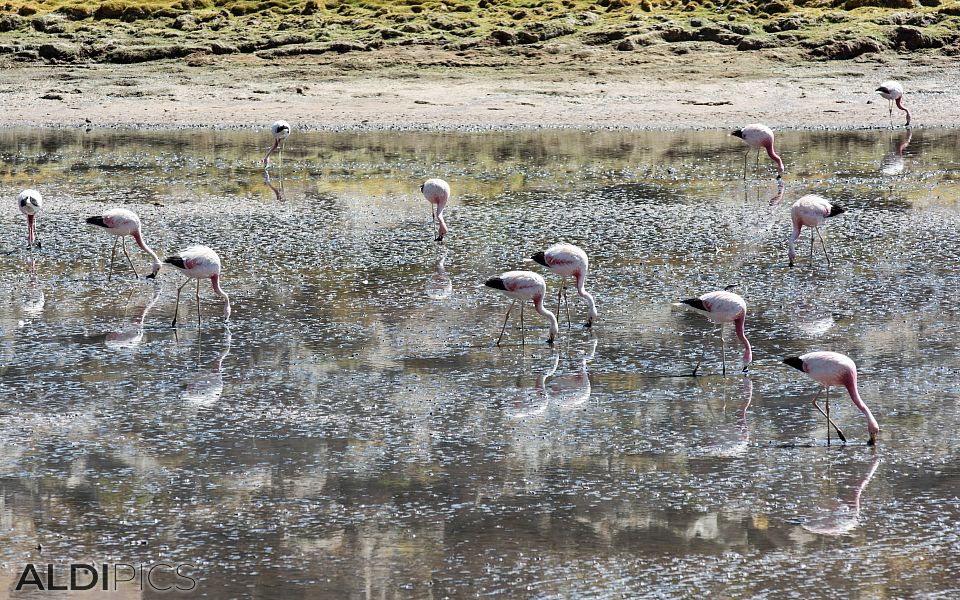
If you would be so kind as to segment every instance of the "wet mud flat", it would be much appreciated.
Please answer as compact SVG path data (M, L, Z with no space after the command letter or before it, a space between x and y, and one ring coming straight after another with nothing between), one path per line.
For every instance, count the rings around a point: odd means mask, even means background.
M714 592L736 597L935 596L955 593L957 493L957 319L951 307L958 288L955 130L782 133L779 138L788 174L779 188L767 161L744 183L741 142L722 133L300 134L289 139L267 185L257 164L270 140L250 133L2 131L3 196L11 199L3 218L0 269L0 569L11 590L26 561L191 564L198 594L214 597L301 595L413 597L623 595L678 597ZM503 270L534 267L523 259L561 239L588 251L600 318L585 330L585 306L571 294L571 328L561 310L558 342L547 347L545 321L527 309L524 346L516 327L495 347L507 300L480 284ZM89 230L82 220L111 205L138 211L146 239L162 256L199 242L219 251L234 311L228 329L209 285L201 286L204 324L197 330L192 285L185 288L180 328L169 328L179 275L164 269L156 282L134 279L121 255L112 279L105 277L112 239ZM844 352L859 365L861 393L883 428L877 448L866 447L866 423L842 391L832 391L832 414L851 442L826 446L827 425L810 404L817 385L778 361L816 348ZM755 363L741 375L737 342L728 330L727 377L720 376L719 342L704 317L673 306L678 300L729 285L746 298ZM790 204L805 193L820 193L848 209L822 229L833 265L824 264L818 242L812 263L805 232L795 268L786 267ZM448 239L438 247L418 185L440 175L453 186ZM26 226L11 200L25 186L44 192L40 251L24 251ZM708 345L701 377L689 377L705 339ZM150 262L128 243L141 273Z

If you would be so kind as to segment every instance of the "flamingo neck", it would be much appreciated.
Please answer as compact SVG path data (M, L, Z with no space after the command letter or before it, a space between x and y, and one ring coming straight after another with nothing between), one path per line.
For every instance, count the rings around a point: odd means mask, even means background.
M796 220L794 220L792 232L788 238L788 257L790 265L792 266L796 255L795 244L801 233L801 224Z
M895 103L898 108L906 113L906 125L910 125L911 119L911 113L907 108L903 106L902 101L902 96L896 99Z
M745 335L744 327L745 321L745 311L734 321L736 334L737 336L743 344L745 348L743 356L743 362L745 366L752 362L752 350L750 344Z
M548 319L550 330L549 342L553 342L559 330L558 322L554 314L543 306L543 296L538 296L533 299L534 306L536 311L543 316Z
M153 277L157 274L161 266L161 261L155 252L145 244L139 231L132 232L132 236L139 247L151 257L153 265Z
M28 235L28 242L31 244L35 241L35 215L27 215Z
M588 305L589 313L589 320L591 321L598 316L594 298L590 293L585 290L585 282L586 274L581 272L576 275L576 283L578 295L584 298Z
M263 162L264 166L266 166L269 158L272 153L279 147L280 141L277 137L273 144L269 149L264 157Z
M768 155L777 165L778 171L781 176L784 172L784 167L782 159L777 154L774 149L772 140L764 145L764 146Z
M212 275L210 278L212 287L215 293L216 293L223 298L225 303L224 310L224 319L228 321L231 314L231 308L229 296L220 288L219 275Z
M868 407L862 400L858 391L856 374L852 372L845 380L844 384L850 395L851 399L855 405L865 416L868 422L868 431L870 435L871 443L875 438L876 434L880 432L880 427Z

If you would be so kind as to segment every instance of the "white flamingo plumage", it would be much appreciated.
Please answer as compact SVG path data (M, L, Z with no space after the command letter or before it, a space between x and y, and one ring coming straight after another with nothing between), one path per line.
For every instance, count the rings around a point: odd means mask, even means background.
M911 113L903 104L904 89L901 83L893 80L889 80L882 83L875 91L880 94L883 98L888 100L888 111L892 123L892 112L894 104L899 109L906 113L906 121L905 126L909 127L911 123Z
M723 290L708 293L696 298L682 300L682 303L704 312L709 319L719 325L722 348L722 354L723 374L725 374L725 343L723 335L723 324L733 322L737 336L745 347L743 358L743 372L747 371L749 365L752 361L752 350L744 329L747 306L745 300L739 295L729 291ZM704 340L701 356L693 372L695 376L704 358L706 344Z
M263 165L265 169L269 164L269 158L271 154L279 149L280 165L282 169L282 145L284 140L288 138L291 132L291 126L286 120L278 120L271 125L271 133L274 139L273 144L267 152L263 159Z
M132 211L121 208L113 208L105 211L100 215L88 217L86 223L97 227L109 234L117 236L111 254L110 273L108 277L112 277L117 243L120 242L123 251L135 274L139 276L135 267L125 247L125 236L131 236L140 248L151 257L153 268L151 274L145 277L154 279L161 266L160 260L156 253L143 242L141 227L141 221L137 214Z
M228 321L231 314L231 308L229 296L222 289L220 285L221 269L221 260L215 251L203 245L196 245L187 248L172 256L165 258L164 262L174 267L187 276L187 280L178 288L175 312L171 327L176 327L180 296L183 287L192 279L197 280L196 294L198 330L201 324L200 301L199 289L201 279L209 279L215 293L224 299L224 320Z
M560 243L549 247L546 251L536 253L532 256L532 260L548 268L554 273L561 276L561 285L558 294L558 305L557 314L559 315L561 294L566 300L566 278L571 276L575 279L577 293L586 301L589 311L586 327L591 327L598 314L594 298L585 288L585 282L589 269L589 263L587 255L581 248L572 244ZM570 322L569 306L567 302L568 327Z
M489 278L484 284L488 287L500 290L506 295L514 300L507 312L502 330L497 342L499 346L505 331L511 310L519 299L521 303L521 334L523 337L523 304L531 299L537 312L547 318L549 324L550 332L547 343L552 344L558 332L558 323L555 315L543 306L543 302L546 291L546 285L542 276L530 271L511 271L502 273L499 277Z
M810 256L812 261L814 242L813 232L819 236L828 266L831 263L819 228L827 218L836 216L845 212L844 208L827 200L820 196L813 194L808 194L797 200L791 207L791 217L793 228L788 240L788 252L789 266L793 267L796 254L795 245L801 233L801 229L805 226L811 229L811 239Z
M444 236L449 232L443 216L443 211L449 200L451 192L449 184L445 181L437 178L433 178L426 181L421 185L420 190L431 205L431 210L433 221L438 223L438 233L434 241L442 241Z
M43 204L42 196L39 191L32 189L25 189L17 196L17 204L20 212L26 216L28 230L27 234L29 247L33 247L35 242L38 248L41 248L41 242L36 237L36 222L38 213L41 211Z
M785 171L783 162L781 158L776 152L774 148L774 133L768 126L758 123L748 125L731 133L731 135L741 138L749 147L744 156L744 165L743 178L746 179L747 163L747 159L751 149L757 149L757 162L759 165L759 157L760 149L764 149L777 166L778 172L777 180L781 178Z
M829 388L835 386L842 386L846 388L855 406L863 413L867 420L869 437L867 444L873 446L876 442L876 437L880 430L878 423L867 406L860 397L857 385L857 369L854 361L845 355L836 352L824 351L818 351L784 359L783 363L802 371L815 381L821 384L826 390L826 412L816 403L822 389L817 392L813 399L814 406L828 419L828 445L829 443L829 426L833 426L841 440L845 442L846 438L829 416Z

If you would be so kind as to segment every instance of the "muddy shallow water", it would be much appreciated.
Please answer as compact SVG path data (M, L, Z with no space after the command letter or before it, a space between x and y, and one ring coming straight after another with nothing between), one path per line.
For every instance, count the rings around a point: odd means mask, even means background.
M271 166L269 188L257 164L270 140L244 132L2 131L0 250L0 587L12 591L26 563L186 564L199 597L700 597L955 597L960 549L960 468L956 294L960 291L957 131L937 130L780 134L788 174L779 188L766 158L744 183L742 142L722 132L686 133L294 134ZM537 267L522 260L560 239L579 244L589 253L600 318L585 330L586 306L572 293L556 346L545 345L546 322L528 306L525 334L510 326L502 348L494 345L509 301L479 284L504 270ZM199 241L219 251L234 312L226 329L220 300L201 285L203 322L198 332L192 284L185 288L178 329L169 328L180 274L164 269L155 282L134 277L121 253L108 280L110 238L83 225L83 218L115 205L139 212L146 241L163 255ZM778 361L818 348L845 352L859 364L862 395L883 428L877 448L866 447L866 422L842 391L832 391L832 415L850 442L827 446L827 424L809 403L818 385ZM718 339L706 319L673 304L729 284L746 298L755 362L744 376L737 341L728 330L725 378ZM804 193L820 193L848 208L823 228L831 266L804 232L796 268L786 267L789 206ZM434 244L428 206L416 188L430 176L443 176L453 187L446 242ZM12 200L26 186L44 193L40 251L24 251L26 227ZM130 255L142 275L150 261L130 242ZM702 376L688 377L707 339Z

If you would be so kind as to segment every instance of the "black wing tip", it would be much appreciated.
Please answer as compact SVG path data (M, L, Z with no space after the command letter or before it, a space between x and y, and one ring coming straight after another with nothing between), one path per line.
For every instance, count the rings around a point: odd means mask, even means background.
M491 288L501 290L506 290L506 288L503 279L500 277L494 277L487 279L484 285Z
M885 87L881 86L882 87L879 87L874 91L884 93L889 93L889 89Z
M181 269L185 269L185 265L184 261L181 257L177 256L171 256L173 257L168 257L163 260L163 262L174 266Z
M534 254L531 259L537 263L543 266L548 266L545 257L545 253L542 251Z
M91 216L86 219L86 223L92 225L103 227L107 227L102 216Z
M798 370L803 371L803 361L798 357L789 357L782 360L782 364L783 363L794 368Z
M688 299L681 300L682 303L690 306L696 309L705 311L707 310L704 305L703 301L698 298L692 298Z
M743 129L739 129L732 132L731 135L742 139L743 137Z
M836 204L832 204L830 212L827 216L829 217L833 217L846 212L845 208L841 206Z

